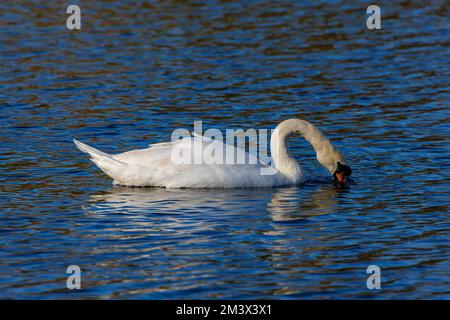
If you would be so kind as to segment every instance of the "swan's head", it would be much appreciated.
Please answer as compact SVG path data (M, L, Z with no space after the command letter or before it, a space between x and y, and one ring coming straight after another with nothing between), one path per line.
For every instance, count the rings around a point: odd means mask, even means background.
M333 176L334 180L340 184L344 183L348 177L350 177L352 173L352 171L350 167L346 165L342 164L338 161L337 164L336 170L334 171Z

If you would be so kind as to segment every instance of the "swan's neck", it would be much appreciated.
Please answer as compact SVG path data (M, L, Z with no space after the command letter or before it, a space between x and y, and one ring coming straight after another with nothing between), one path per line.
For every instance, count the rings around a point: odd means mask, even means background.
M272 135L270 144L271 150L271 155L276 169L294 181L299 181L301 178L301 170L297 161L290 156L287 149L287 138L291 135L296 133L301 135L311 144L315 151L318 162L332 174L333 174L336 169L338 161L345 165L345 160L336 148L331 143L315 126L308 122L300 119L290 119L282 122L277 126Z

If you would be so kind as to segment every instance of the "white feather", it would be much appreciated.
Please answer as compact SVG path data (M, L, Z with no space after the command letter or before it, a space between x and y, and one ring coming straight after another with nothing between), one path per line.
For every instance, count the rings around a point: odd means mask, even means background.
M134 150L114 155L107 154L74 139L76 146L82 151L89 154L93 162L109 176L114 179L114 184L129 186L157 186L169 188L232 188L255 187L269 187L299 184L303 181L303 173L300 167L294 159L290 157L286 149L286 138L293 133L300 133L312 144L317 153L318 160L331 172L337 161L345 162L340 154L322 134L311 124L301 119L292 119L281 122L276 128L271 140L271 150L275 165L272 175L263 174L264 170L270 170L270 165L258 160L256 156L230 145L211 139L194 134L194 137L188 137L175 141L155 144L146 149ZM203 157L202 163L185 164L172 161L174 151L181 152L189 156L193 161L199 150L219 150L223 150L222 158L218 158L222 164L214 163L217 158L217 154L202 153ZM246 164L225 164L227 155L234 154L246 160Z

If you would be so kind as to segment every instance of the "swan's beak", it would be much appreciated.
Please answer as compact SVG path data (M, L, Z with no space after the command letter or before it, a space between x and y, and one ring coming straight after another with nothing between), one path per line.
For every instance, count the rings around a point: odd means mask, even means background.
M337 172L333 175L335 176L335 180L339 183L344 183L346 179L344 172Z
M350 167L346 165L344 165L339 162L337 162L337 167L333 175L334 178L336 182L337 182L340 184L345 183L347 177L348 179L352 173L352 171Z

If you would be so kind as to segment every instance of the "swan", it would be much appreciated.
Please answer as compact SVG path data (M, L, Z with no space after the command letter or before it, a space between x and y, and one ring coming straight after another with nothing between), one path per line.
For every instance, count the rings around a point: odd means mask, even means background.
M331 143L313 124L301 119L289 119L281 122L273 131L270 142L270 147L273 166L258 159L253 155L231 145L223 143L217 140L195 135L171 142L157 143L145 149L134 150L118 154L107 154L77 140L72 139L78 149L90 155L91 160L106 174L113 179L113 184L127 186L152 186L170 188L228 188L271 187L297 185L305 181L303 172L297 161L290 156L287 149L287 138L293 134L301 134L315 149L317 161L331 173L335 181L342 185L351 174L351 169L341 154ZM195 153L211 146L223 148L224 153L233 152L238 155L247 157L249 164L187 163L174 162L172 156L175 148L195 158Z

